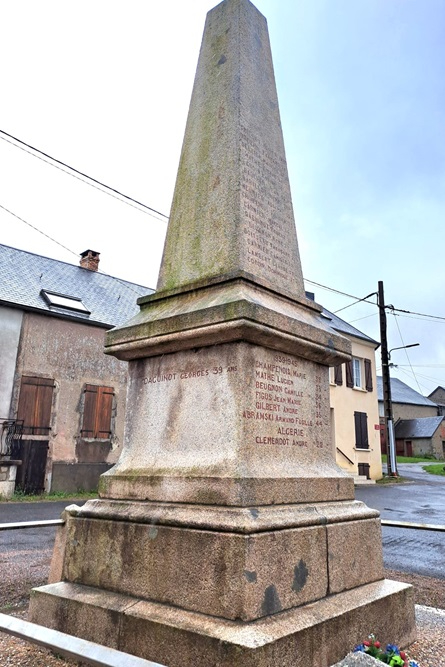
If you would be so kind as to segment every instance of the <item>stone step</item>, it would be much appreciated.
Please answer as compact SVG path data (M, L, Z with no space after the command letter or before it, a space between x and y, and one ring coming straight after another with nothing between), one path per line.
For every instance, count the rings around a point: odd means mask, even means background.
M376 484L375 480L371 479L369 479L365 476L356 474L357 475L353 475L354 479L354 485L356 486L363 485L367 485Z

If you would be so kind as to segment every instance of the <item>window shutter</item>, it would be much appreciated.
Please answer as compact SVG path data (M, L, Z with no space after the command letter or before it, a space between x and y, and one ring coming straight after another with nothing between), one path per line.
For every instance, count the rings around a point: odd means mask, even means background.
M96 407L98 387L93 385L86 385L84 391L84 397L83 420L81 432L81 436L87 438L93 438L94 436Z
M81 437L99 439L108 439L111 435L111 423L114 389L111 387L104 387L92 385L86 385L84 391L84 400L83 419L81 433Z
M353 377L353 373L352 360L348 361L347 361L345 365L346 369L346 386L351 388L354 386Z
M21 382L17 419L23 421L24 427L23 434L46 435L50 432L52 401L54 383L54 379L23 376Z
M373 392L372 371L371 361L368 359L364 359L365 375L365 382L366 390L369 392Z
M356 447L361 449L365 449L369 448L368 432L367 423L367 414L362 412L354 412L355 429L356 441Z
M94 437L105 439L111 437L111 422L113 398L114 392L112 388L106 387L99 387L98 395L96 419L96 433Z
M334 367L334 381L336 385L341 386L343 383L342 364L338 365L339 366Z

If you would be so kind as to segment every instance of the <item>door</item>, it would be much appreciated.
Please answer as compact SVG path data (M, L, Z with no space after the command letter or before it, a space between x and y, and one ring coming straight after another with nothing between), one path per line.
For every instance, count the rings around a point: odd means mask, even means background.
M17 419L23 421L23 434L18 458L22 459L22 465L17 469L16 486L27 494L40 493L44 491L45 474L49 444L49 436L51 429L51 419L54 379L28 376L23 376L21 382Z
M408 441L405 441L406 452L406 456L408 457L412 457L413 455L412 441L406 440Z
M23 462L17 469L16 482L16 488L27 494L38 494L43 493L44 489L45 475L49 444L48 440L36 440L26 439L21 442L20 460Z

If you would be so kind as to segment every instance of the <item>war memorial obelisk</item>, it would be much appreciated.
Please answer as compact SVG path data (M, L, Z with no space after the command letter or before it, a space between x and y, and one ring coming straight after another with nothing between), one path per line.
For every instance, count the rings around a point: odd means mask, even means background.
M416 638L411 587L384 579L379 514L354 499L353 480L337 467L331 445L328 368L350 358L349 342L334 331L318 306L305 297L266 21L249 0L225 0L208 13L196 75L157 290L155 294L139 299L140 312L133 320L107 334L106 352L130 362L125 439L121 460L101 478L100 499L67 510L65 528L58 534L50 584L32 591L31 620L173 667L329 667L372 631L382 640L408 645Z

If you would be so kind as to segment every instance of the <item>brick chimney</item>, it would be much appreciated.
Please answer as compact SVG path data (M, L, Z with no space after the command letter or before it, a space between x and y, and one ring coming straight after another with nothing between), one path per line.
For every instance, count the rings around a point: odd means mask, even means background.
M99 261L99 257L100 253L89 249L81 253L80 266L85 269L92 271L98 271Z

